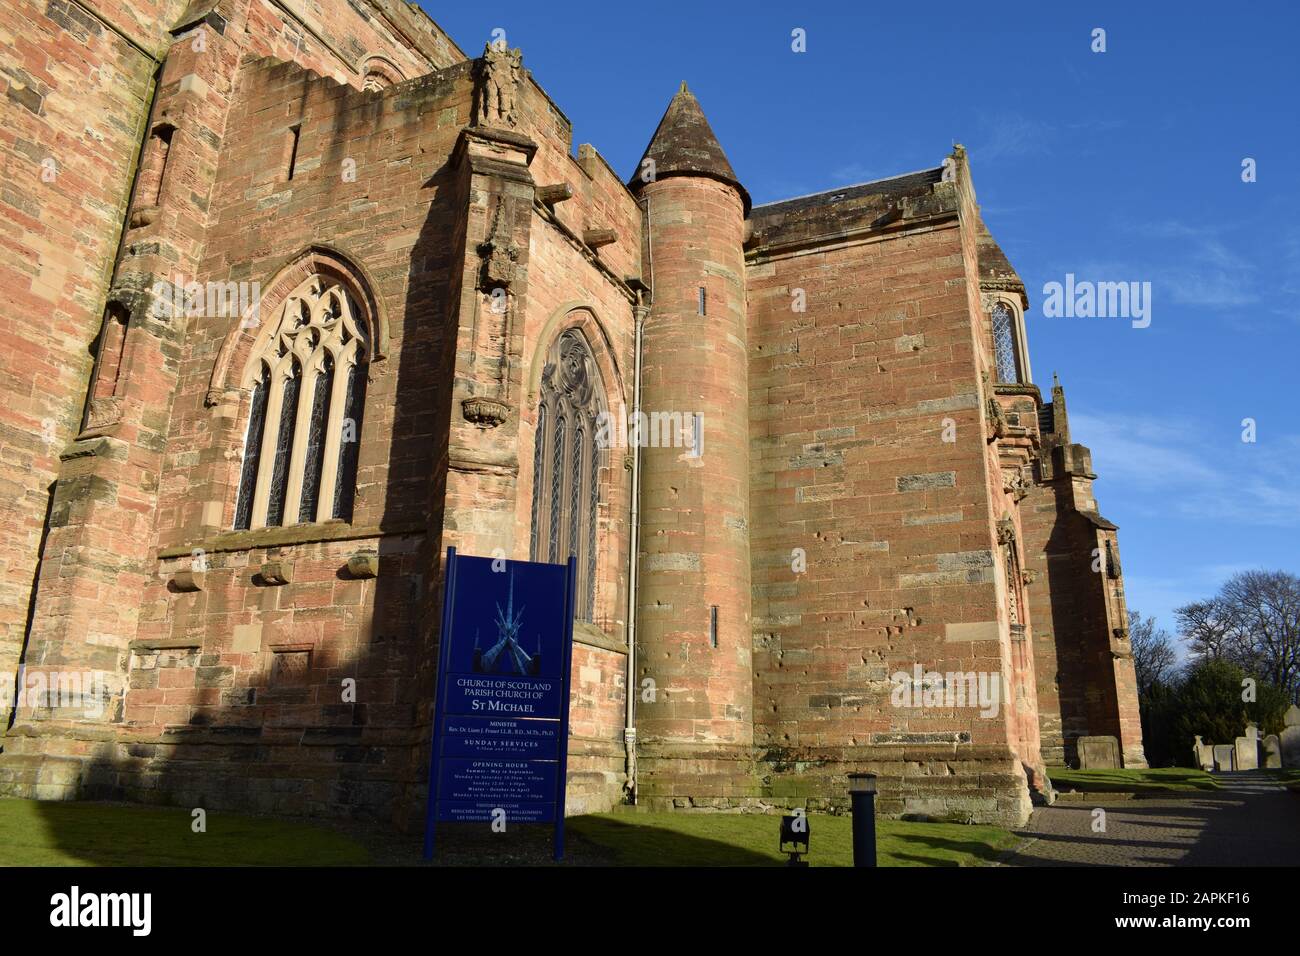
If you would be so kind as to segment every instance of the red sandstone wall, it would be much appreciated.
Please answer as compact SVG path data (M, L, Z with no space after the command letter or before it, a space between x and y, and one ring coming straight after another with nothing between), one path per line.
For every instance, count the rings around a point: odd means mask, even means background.
M157 4L99 3L102 16L131 42L73 3L14 0L0 7L0 274L0 288L7 306L0 315L0 385L6 398L0 411L0 496L7 503L0 524L0 681L9 682L21 648L50 497L59 468L59 455L79 430L91 363L91 344L99 332L104 302L152 90L153 54L164 46L164 22L179 14L184 0ZM52 161L53 181L42 177L45 162Z
M248 399L205 405L220 350L229 341L232 357L226 387L237 388L253 337L229 317L194 317L180 366L159 493L157 545L166 557L147 592L139 639L158 645L194 644L194 667L146 668L149 647L135 644L125 717L136 733L159 733L165 725L187 725L200 737L208 726L286 728L334 728L347 745L366 748L357 774L397 787L406 777L406 750L417 713L416 660L428 650L417 627L428 571L429 490L447 423L436 416L450 386L435 356L445 352L446 289L454 259L453 226L456 215L439 174L469 113L469 77L463 69L378 94L358 91L266 59L245 63L213 194L212 221L199 280L259 281L267 297L276 292L273 280L287 262L323 238L358 268L354 274L374 296L384 323L385 355L372 363L360 444L357 499L351 527L311 526L220 536L232 526ZM210 567L202 592L177 594L169 578L187 567L191 548L203 547ZM268 150L294 122L302 125L293 179L285 182L281 150ZM349 555L365 549L379 552L379 578L355 581L343 570ZM323 783L283 799L299 809L342 800ZM306 665L287 690L275 686L281 654L303 655ZM270 587L257 575L262 564L273 559L293 566L290 584ZM355 705L341 700L342 678L357 678ZM355 162L355 182L340 175L344 160ZM270 776L292 772L257 764ZM333 759L351 764L352 749Z
M983 419L977 386L979 368L961 231L953 221L897 238L751 262L748 272L751 319L751 386L753 474L756 738L779 748L952 740L1004 745L1009 739L1005 707L992 719L979 718L974 711L898 709L889 706L890 675L920 662L927 670L1006 673L1004 622L991 549L993 538ZM791 312L791 289L805 289L808 312ZM954 419L957 441L945 444L940 434L944 417ZM790 566L796 547L807 555L807 571L797 575Z
M271 56L289 62L296 62L318 74L360 87L365 77L366 65L371 57L381 57L396 67L402 78L410 79L464 60L464 56L433 21L412 15L405 5L384 0L366 5L328 0L253 0L248 9L249 37L248 52L254 56Z
M12 397L0 422L0 487L18 505L0 537L0 674L12 671L21 647L53 481L58 476L85 512L55 516L76 526L60 551L77 559L57 569L36 613L51 623L33 641L29 664L112 666L113 648L134 633L136 607L102 599L116 587L136 589L128 552L147 538L132 522L150 523L157 483L156 440L164 441L175 372L173 350L149 337L131 328L121 374L135 377L128 399L152 403L119 437L148 446L113 453L121 462L74 461L61 470L55 457L78 432L115 254L152 94L152 77L173 39L168 32L184 10L202 14L207 10L176 0L162 4L31 2L20 0L0 12L5 74L5 132L0 140L8 189L0 197L0 216L7 225L2 287L17 307L5 314L6 390ZM225 38L203 27L204 47L189 30L172 47L166 75L180 87L161 91L189 113L161 117L179 126L167 185L175 203L164 203L149 235L134 230L139 263L169 263L186 272L205 241L203 227L229 86L240 46L292 58L360 85L369 55L381 55L409 77L464 58L430 20L391 0L376 0L367 7L302 5L307 28L265 0L221 8L230 19ZM77 642L94 633L99 651L58 648L60 627ZM42 180L41 163L53 159L53 181ZM54 622L76 616L83 623L70 629ZM113 534L132 544L119 549Z

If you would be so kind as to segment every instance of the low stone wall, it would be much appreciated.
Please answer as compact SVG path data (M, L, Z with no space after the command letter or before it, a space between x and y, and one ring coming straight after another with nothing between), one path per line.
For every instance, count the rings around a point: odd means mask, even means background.
M877 815L887 818L914 816L935 820L1017 827L1028 821L1032 805L1027 779L1018 759L1008 748L959 744L931 744L787 750L763 749L751 751L669 747L642 747L638 761L638 804L653 809L696 809L730 811L762 811L797 808L844 813L850 809L847 774L866 771L877 774Z

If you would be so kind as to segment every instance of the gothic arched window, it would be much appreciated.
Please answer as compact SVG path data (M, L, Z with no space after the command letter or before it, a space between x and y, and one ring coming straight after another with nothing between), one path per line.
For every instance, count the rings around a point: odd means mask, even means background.
M270 334L252 357L245 380L252 393L234 527L244 529L351 518L369 351L368 326L354 299L343 285L323 275L313 275L297 287L287 298Z
M992 329L996 375L999 384L1024 384L1030 381L1027 354L1023 340L1023 325L1017 311L1005 301L998 300L994 305L990 313Z
M599 417L605 408L597 368L589 347L580 330L570 329L559 335L547 354L541 382L534 456L530 560L564 563L571 554L577 558L578 571L576 616L588 621L594 618L597 559L597 514L600 497L601 450L596 441Z

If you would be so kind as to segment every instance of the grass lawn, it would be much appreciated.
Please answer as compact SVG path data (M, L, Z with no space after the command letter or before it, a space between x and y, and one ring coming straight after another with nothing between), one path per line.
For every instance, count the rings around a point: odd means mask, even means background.
M188 810L84 803L43 802L5 798L0 801L0 866L71 866L365 865L371 857L364 847L341 833L294 822L209 812L206 833L193 833L191 816Z
M779 815L745 814L645 812L621 808L609 813L571 818L566 827L586 841L603 847L618 864L637 866L767 866L783 864L786 857L778 852ZM883 866L981 866L1016 844L1019 838L1008 831L986 826L877 820L877 864ZM810 852L806 858L812 866L852 866L851 817L814 814L809 816Z
M1061 791L1158 793L1163 792L1213 791L1219 789L1219 782L1209 773L1196 769L1181 768L1073 770L1059 767L1047 767L1047 774L1054 788Z
M378 863L419 864L419 841L389 834L370 847L337 830L296 821L209 813L206 833L192 833L189 810L122 805L0 799L0 866L209 866L213 865L360 866ZM681 866L773 866L786 860L776 849L779 815L699 813L646 813L623 807L610 813L569 818L570 863L580 865ZM986 863L1018 842L1014 833L992 827L879 820L876 827L879 866L976 866ZM444 865L550 865L550 827L534 827L516 831L508 842L467 831L447 835L439 860ZM852 862L850 817L810 815L811 851L807 858L813 866L849 866Z

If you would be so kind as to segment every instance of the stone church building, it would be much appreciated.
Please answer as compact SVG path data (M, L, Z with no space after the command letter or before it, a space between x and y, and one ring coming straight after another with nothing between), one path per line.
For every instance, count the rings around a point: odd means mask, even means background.
M982 222L964 150L897 177L755 206L686 84L672 96L636 170L613 171L592 145L572 146L570 122L510 49L469 57L414 4L381 0L8 0L0 11L3 181L0 185L0 376L0 670L6 695L0 794L54 799L114 798L218 809L367 816L402 823L423 813L444 552L579 563L568 780L570 813L618 804L729 809L844 807L848 772L879 774L879 812L1019 824L1051 766L1075 760L1080 736L1114 736L1126 765L1145 765L1115 528L1097 510L1089 449L1072 440L1062 387L1043 393L1030 376L1025 287Z

